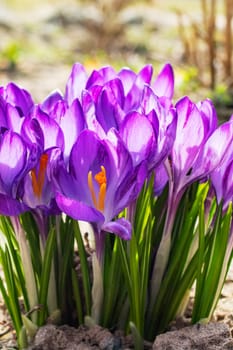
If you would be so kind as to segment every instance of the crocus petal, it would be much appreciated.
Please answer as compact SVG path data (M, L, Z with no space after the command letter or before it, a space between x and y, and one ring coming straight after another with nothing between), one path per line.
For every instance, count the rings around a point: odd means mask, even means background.
M106 134L103 127L102 126L98 120L97 121L95 105L93 100L92 97L88 91L84 91L83 95L82 96L82 102L83 112L85 116L86 123L89 130L95 131L100 138L105 138Z
M218 167L212 172L210 176L212 185L213 185L216 195L217 201L219 204L223 198L224 194L223 181L224 174L222 171L222 167Z
M124 101L124 94L123 87L121 82L118 78L113 80L112 80L106 84L99 97L97 102L96 111L97 119L104 129L106 134L111 127L118 129L119 125L121 121L121 115L118 116L118 109L122 109Z
M60 100L55 103L54 106L52 106L50 111L46 112L49 116L50 118L54 120L60 125L61 120L64 116L68 108L67 102L65 101Z
M131 154L134 161L134 165L137 165L148 157L153 148L154 142L154 133L153 128L149 120L145 116L138 114L140 113L133 112L126 117L121 126L120 130L120 134L126 144L128 149Z
M112 68L114 67L109 66L105 66L101 68L100 67L99 72L103 79L103 83L105 83L115 78L116 77L116 73L114 69Z
M3 135L0 146L0 174L1 182L5 188L5 194L6 193L10 194L13 184L15 180L20 174L25 167L26 157L26 149L24 143L19 135L10 131L8 131ZM4 191L2 188L1 191Z
M56 103L63 100L63 97L60 91L58 90L56 90L49 94L43 102L41 106L42 110L47 113L49 113L53 107L54 107Z
M41 128L39 123L37 119L33 118L25 118L23 123L22 126L21 134L27 144L37 144L41 152L42 153L44 149L44 136Z
M28 210L29 209L26 205L22 203L17 200L2 194L0 194L0 215L12 216L16 216Z
M205 130L205 137L208 138L213 132L217 127L218 123L218 120L216 111L212 101L208 99L207 99L197 103L197 106L202 116L204 122Z
M145 85L143 89L143 94L141 103L142 113L144 113L147 115L152 111L154 111L158 117L159 116L160 116L162 108L159 98L154 92L150 86L149 85Z
M78 201L67 197L57 192L56 196L56 200L57 204L61 211L75 219L90 222L104 222L104 216L97 210L92 207L88 206L84 203Z
M204 145L203 150L200 154L193 168L192 172L189 178L190 179L199 177L205 174L207 175L220 165L228 155L232 154L233 132L233 122L229 121L219 126L209 138Z
M3 98L4 97L6 101L14 106L18 107L23 115L25 116L29 114L29 113L32 109L34 104L31 96L29 92L28 92L24 89L21 88L12 82L10 83L9 83L5 89Z
M232 159L230 160L224 161L224 163L213 171L210 176L212 185L215 191L218 203L222 202L223 200L224 208L225 210L229 203L229 202L233 200L233 161Z
M117 79L113 79L107 83L106 82L105 89L112 93L109 94L110 98L111 96L112 102L112 103L114 102L118 104L122 107L123 107L124 101L124 90L122 82L119 78L115 78Z
M224 190L224 194L223 196L225 207L228 206L229 202L233 200L233 161L231 161L227 168L225 172L224 177L222 180Z
M8 128L8 125L6 117L5 108L6 103L5 103L4 99L0 96L0 127L3 128Z
M160 97L164 96L169 98L170 100L173 96L174 92L174 74L172 66L168 63L163 67L161 71L158 75L152 87L156 95Z
M140 105L141 100L143 92L143 89L145 85L150 83L153 71L152 67L151 65L147 65L139 72L128 94L126 95L125 99L124 108L125 112L129 112L133 109L137 109Z
M70 106L75 98L81 99L81 94L82 92L85 88L87 80L87 74L84 68L80 63L76 63L72 68L72 70L67 82L66 87L65 94L65 98L67 101Z
M153 72L153 68L152 65L148 64L149 65L144 66L140 71L137 76L135 83L137 86L143 88L144 85L146 84L150 84Z
M106 223L102 226L102 230L103 230L107 232L113 233L117 235L121 238L125 240L130 240L131 238L132 233L132 229L131 225L129 221L123 218L118 219L118 220Z
M108 81L115 78L116 76L116 74L113 68L109 66L105 66L107 67L102 67L101 69L93 71L88 79L86 84L86 88L89 90L92 86L96 85L100 85L102 86Z
M112 102L108 91L104 90L103 90L97 105L96 116L97 114L97 119L103 128L106 134L111 127L118 129L114 113L115 112L114 105Z
M56 146L62 149L63 149L64 145L64 137L61 129L55 120L52 119L38 107L34 112L32 117L35 117L37 121L38 120L40 127L43 132L44 138L44 149L48 149Z
M75 100L74 100L71 106L66 111L65 115L61 118L60 122L60 126L63 132L65 142L64 153L64 158L68 158L69 155L72 148L80 133L84 128L85 124L85 122L82 109L79 101L77 99Z
M155 196L159 196L161 194L167 183L169 178L168 177L167 171L166 168L162 162L155 170L154 186L154 190Z
M118 75L122 82L124 89L124 94L127 95L131 89L136 78L136 73L131 70L128 68L123 68L118 74Z
M176 106L177 114L177 126L176 139L175 139L172 151L172 162L174 167L175 175L175 182L181 176L189 171L200 150L201 145L204 143L205 139L204 129L204 125L202 117L198 109L195 104L186 97L185 97L178 101Z
M17 108L8 103L6 106L6 111L7 127L11 130L15 132L20 134L21 128L25 118L21 117Z
M95 174L100 171L100 166L104 166L109 178L113 177L112 176L112 172L116 170L112 166L113 161L110 146L105 142L99 138L97 134L89 130L85 130L80 133L77 141L73 147L71 151L70 160L70 173L80 182L80 186L87 187L87 176L90 170Z

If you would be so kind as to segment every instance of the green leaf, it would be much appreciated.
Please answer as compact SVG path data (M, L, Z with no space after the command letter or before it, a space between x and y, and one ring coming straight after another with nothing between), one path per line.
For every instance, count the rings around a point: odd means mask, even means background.
M81 296L80 291L80 286L79 286L77 273L73 267L72 272L72 281L73 293L76 306L76 311L78 320L78 324L80 325L84 323L83 309Z
M16 274L18 280L19 286L23 296L25 310L29 312L29 303L28 296L25 284L24 272L23 271L21 259L19 252L19 248L17 240L16 242L15 234L9 221L7 217L1 216L0 219L0 228L6 237L7 243L12 261Z
M20 221L23 228L26 233L26 237L30 246L32 263L35 274L36 275L40 278L42 269L42 257L40 247L40 232L38 231L38 227L32 214L33 213L27 212L20 216Z
M133 322L129 322L131 323L129 324L133 339L134 347L135 350L143 350L144 348L144 344L143 339L135 324Z
M87 258L87 256L84 245L83 241L77 221L73 220L75 238L77 242L78 248L78 253L80 258L80 262L82 275L83 286L84 292L84 300L86 312L87 316L91 314L91 292L90 273Z
M56 241L56 233L54 228L52 228L49 233L46 243L44 254L40 284L39 297L39 303L43 308L41 312L40 310L38 321L38 325L41 326L45 322L47 315L47 301L48 289L51 272L52 260L54 256L55 247Z
M2 265L6 287L5 289L4 287L1 279L1 291L2 293L12 319L17 335L19 335L19 333L22 327L22 323L21 312L19 303L18 298L19 297L14 277L14 273L12 264L8 248L6 246L4 252L2 248L0 248L0 252Z
M67 216L65 222L61 224L59 232L57 232L58 236L56 241L60 240L60 250L58 254L58 262L57 264L59 268L58 270L59 275L58 284L59 304L62 309L66 307L68 300L63 300L71 297L68 292L69 288L67 288L67 283L71 282L71 278L72 273L71 271L73 267L74 251L74 236L73 223Z
M220 295L221 290L224 282L229 264L229 259L231 258L231 254L227 254L229 237L232 218L232 205L230 205L226 213L222 214L222 204L216 207L216 218L209 233L209 239L205 241L206 243L206 253L203 258L202 267L202 273L197 276L201 280L196 282L198 288L196 291L194 309L192 321L196 322L202 319L210 319Z
M123 277L122 273L120 257L119 248L119 242L114 235L106 235L105 244L105 257L103 266L104 282L104 297L103 320L103 327L110 327L117 323L121 312L122 306L121 296L126 293L122 279Z
M189 264L197 261L192 258L193 254L195 254L195 243L197 231L196 228L200 204L206 197L208 189L208 184L203 184L197 187L195 183L193 188L188 190L182 199L176 214L176 217L172 233L172 241L170 253L165 274L163 279L157 296L154 305L149 308L147 315L146 332L148 339L152 339L155 333L164 331L171 321L176 315L189 289L194 281L196 274L197 266L193 269L189 269ZM190 196L196 199L190 203ZM167 300L172 300L172 303L168 303Z

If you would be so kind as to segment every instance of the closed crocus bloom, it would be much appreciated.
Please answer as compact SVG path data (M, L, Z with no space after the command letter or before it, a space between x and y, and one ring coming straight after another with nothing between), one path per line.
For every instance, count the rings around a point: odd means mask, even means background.
M46 213L60 213L55 201L55 196L49 173L50 167L50 160L52 156L52 151L48 151L41 153L40 149L34 144L29 144L25 142L25 139L18 134L8 130L1 136L0 147L0 165L1 169L0 182L0 212L5 215L12 216L16 216L23 212L31 210L41 210Z
M182 107L178 106L177 112L178 118L177 134L171 156L171 166L173 169L174 181L177 186L177 192L195 180L208 176L215 168L219 166L226 155L228 149L232 142L233 129L233 125L232 121L223 124L216 128L216 114L212 103L208 100L204 101L202 105L195 105L186 99L181 101Z
M55 118L55 113L56 109L59 104L59 103L64 102L64 99L62 94L59 90L55 90L51 92L41 104L40 106L43 111L48 114L53 118Z
M233 130L233 124L231 121L216 128L216 121L215 123L216 114L211 101L206 100L201 104L196 105L186 97L185 97L176 104L177 118L177 127L176 136L169 158L165 162L169 178L169 203L168 228L165 224L165 232L170 233L177 207L186 187L195 181L206 178L211 172L221 164L226 154L228 147L232 144Z
M124 107L124 111L127 112L137 109L140 105L140 102L142 97L143 89L145 84L150 84L153 72L153 69L151 65L147 65L141 69L138 74L135 73L129 69L126 68L121 70L118 75L120 78L122 82L124 89L125 98Z
M109 66L103 67L98 70L93 70L89 77L86 71L82 64L78 63L75 63L72 68L71 73L68 79L66 86L65 95L65 99L70 106L74 100L78 98L80 101L84 90L95 91L94 87L97 86L101 87L107 82L115 78L116 74L113 68Z
M231 156L231 159L227 159L227 161L223 162L220 167L216 168L211 174L210 176L211 180L211 183L215 191L215 192L217 199L218 204L220 204L222 200L223 204L223 208L224 212L228 207L229 203L233 201L233 160Z
M213 170L210 175L211 182L216 194L218 205L222 200L223 204L223 210L226 210L229 204L229 203L233 201L233 183L232 178L233 174L232 169L233 171L233 139L227 149L223 160L218 167ZM230 127L229 122L231 125L233 121L233 117L231 117L230 121L224 125L226 127ZM221 146L221 138L225 136L220 134L218 142ZM216 146L217 147L218 143Z
M151 123L153 127L156 140L156 149L154 153L150 157L150 168L156 168L170 153L176 136L177 122L177 114L176 110L172 104L171 100L165 96L162 98L156 95L153 89L148 86L144 86L143 96L140 108L141 112L145 115Z
M177 128L176 137L170 154L168 158L165 162L169 180L169 184L168 205L166 219L163 232L163 235L157 255L154 267L154 283L152 288L154 295L156 295L164 273L166 266L170 249L172 231L176 213L179 203L185 191L190 184L198 180L207 178L214 169L221 165L227 155L229 148L232 144L233 138L233 125L232 121L222 124L217 129L215 121L216 115L212 103L207 100L201 104L195 105L189 98L185 97L176 104L177 120Z
M62 131L56 121L51 118L38 107L34 109L33 113L24 120L22 127L21 134L24 140L27 144L28 149L32 150L34 147L37 151L36 161L34 165L27 174L24 179L24 184L23 201L32 209L41 209L47 212L58 212L55 200L55 194L53 190L53 185L50 176L50 165L52 161L54 152L57 149L64 151L64 136Z
M23 202L21 197L23 189L22 184L21 184L27 170L32 167L35 163L35 159L31 158L25 143L22 138L17 134L11 131L7 131L0 137L0 207L0 213L4 215L8 215L13 216L17 215L29 209Z
M30 94L28 91L11 82L5 87L0 87L0 128L11 130L20 133L22 124L25 117L29 115L32 111L34 107L34 103Z
M25 116L29 114L33 108L34 104L33 100L30 93L26 90L22 88L15 84L15 83L11 82L5 87L0 87L0 96L4 99L5 103L9 103L12 106L17 108L21 116Z

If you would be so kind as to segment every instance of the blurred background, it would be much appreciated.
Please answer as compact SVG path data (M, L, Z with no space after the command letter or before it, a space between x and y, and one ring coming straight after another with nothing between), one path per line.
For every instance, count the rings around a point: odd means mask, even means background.
M156 74L165 62L169 62L174 66L176 81L176 94L178 98L188 93L195 101L208 97L212 98L222 117L229 117L233 110L232 20L233 12L233 0L127 0L11 0L0 0L0 85L4 85L10 81L14 81L30 91L36 101L40 101L46 97L49 92L57 88L63 91L72 66L74 62L81 62L89 70L110 64L118 71L122 66L127 66L137 71L145 64L152 63Z

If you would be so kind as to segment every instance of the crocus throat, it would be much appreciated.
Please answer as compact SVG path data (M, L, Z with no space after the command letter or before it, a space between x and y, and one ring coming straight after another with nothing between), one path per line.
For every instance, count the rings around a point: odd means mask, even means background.
M101 166L101 171L94 176L94 180L98 183L99 187L98 199L97 200L96 194L94 188L93 180L92 171L89 171L88 176L88 185L91 195L94 206L99 210L102 211L104 210L106 193L107 183L106 171L104 166Z
M42 154L41 158L40 156L39 169L37 173L36 168L33 168L31 171L32 185L33 191L36 197L40 198L41 197L44 183L46 170L48 161L48 155L46 154Z

